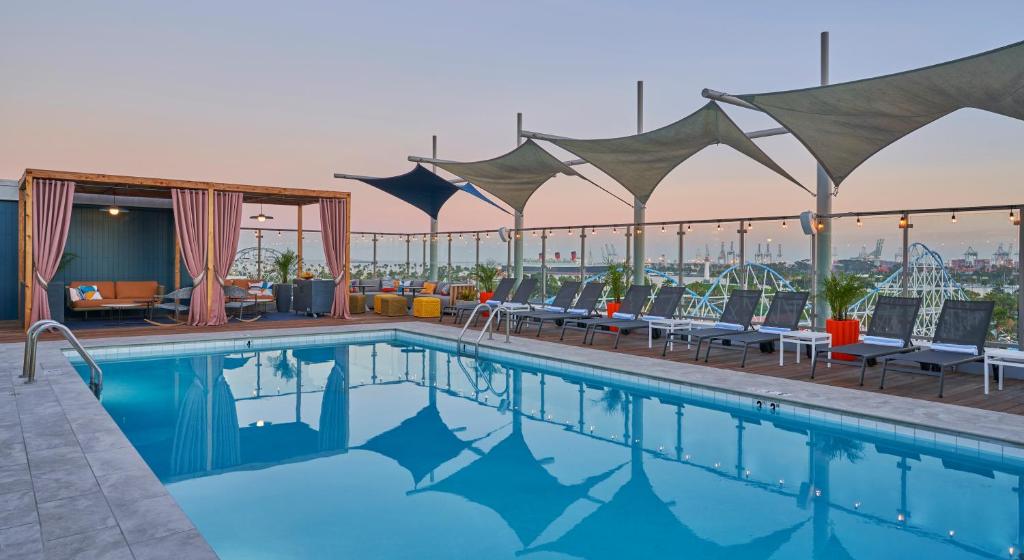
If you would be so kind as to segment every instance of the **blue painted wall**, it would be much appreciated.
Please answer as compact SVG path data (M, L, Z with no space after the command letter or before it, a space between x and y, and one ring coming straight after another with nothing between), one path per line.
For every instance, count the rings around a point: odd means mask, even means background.
M75 205L65 251L78 256L56 276L55 281L65 282L78 281L156 280L168 290L173 288L173 260L174 242L173 215L170 209L133 208L128 212L115 216L100 211L97 207Z
M18 300L17 253L18 237L17 214L18 205L16 201L0 201L0 320L16 320L18 316Z

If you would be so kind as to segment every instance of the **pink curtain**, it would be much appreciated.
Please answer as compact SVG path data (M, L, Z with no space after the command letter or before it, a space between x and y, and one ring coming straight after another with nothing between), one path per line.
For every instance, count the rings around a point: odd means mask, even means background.
M216 192L214 202L214 268L216 275L217 285L213 291L211 315L207 325L221 325L228 322L224 306L225 302L223 288L236 254L239 237L242 214L242 193Z
M207 305L207 280L206 276L208 239L207 218L207 192L202 190L184 189L173 189L172 195L175 229L185 267L192 279L193 286L188 323L192 325L201 326L209 324Z
M62 258L70 224L75 186L75 182L51 180L34 180L32 184L32 235L33 269L32 297L30 323L51 318L47 294L47 286L55 274Z
M347 229L346 225L347 215L347 201L340 199L322 199L319 202L323 246L328 267L334 278L335 285L334 300L331 311L331 317L350 319L349 300L349 288L347 280L348 264L346 260Z

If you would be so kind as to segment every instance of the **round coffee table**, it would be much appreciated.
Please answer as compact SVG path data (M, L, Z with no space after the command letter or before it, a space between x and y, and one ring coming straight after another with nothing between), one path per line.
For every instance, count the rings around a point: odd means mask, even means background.
M103 308L109 309L114 317L115 322L124 322L124 311L129 310L136 309L144 311L151 308L151 303L109 303L100 305Z

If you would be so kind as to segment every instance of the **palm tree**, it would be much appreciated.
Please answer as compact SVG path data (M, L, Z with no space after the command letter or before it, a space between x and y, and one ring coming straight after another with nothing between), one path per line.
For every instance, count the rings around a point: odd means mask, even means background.
M271 358L271 365L274 375L284 380L289 381L295 378L297 373L297 368L294 362L289 358L287 350L281 350L275 357Z

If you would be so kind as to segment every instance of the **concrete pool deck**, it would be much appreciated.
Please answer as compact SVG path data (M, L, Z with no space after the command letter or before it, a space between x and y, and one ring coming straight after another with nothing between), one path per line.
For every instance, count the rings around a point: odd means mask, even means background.
M23 344L0 344L0 558L128 558L147 559L216 558L215 554L91 392L62 352L70 346L61 340L39 343L37 382L29 385L20 380ZM527 354L538 359L573 362L586 369L600 369L637 374L650 383L678 382L799 405L865 415L881 421L918 425L931 430L965 433L980 439L1024 446L1024 416L791 380L597 349L517 337L506 344L502 335L483 342L484 346ZM455 340L460 329L431 322L387 323L147 336L83 340L85 347L132 346L191 341L219 341L269 337L394 330Z

